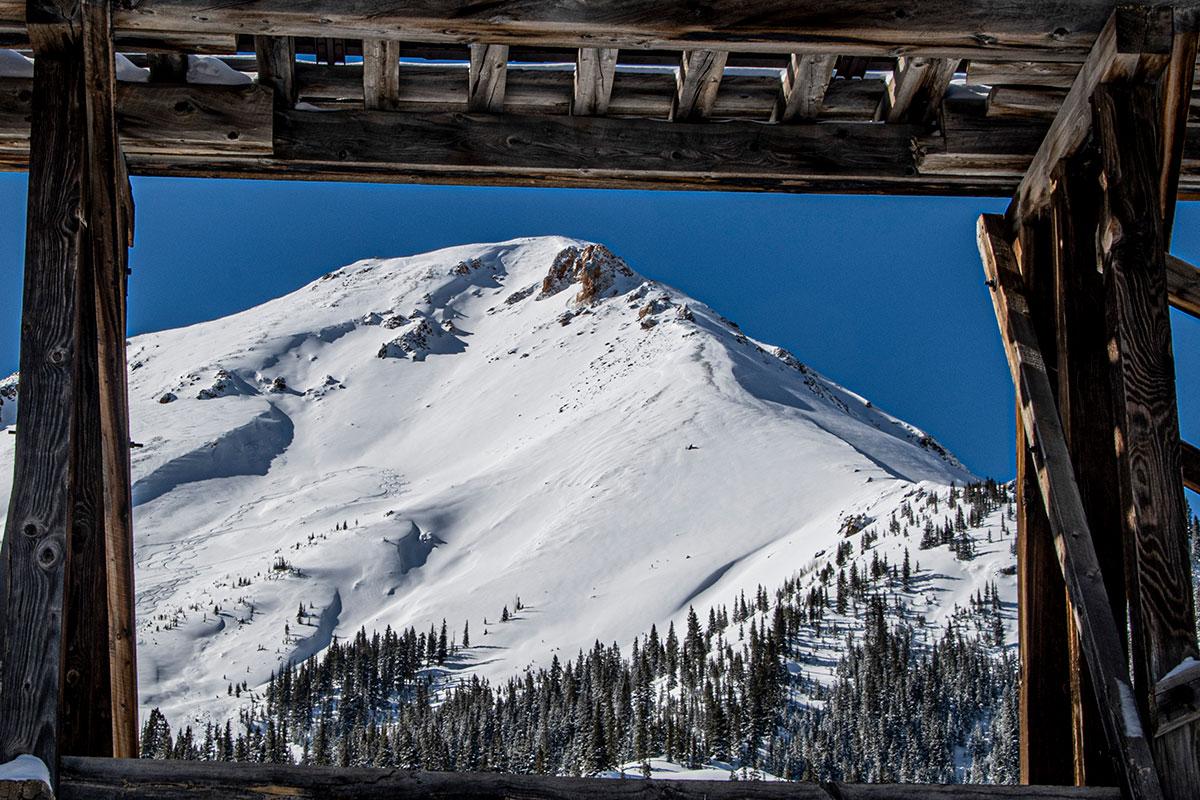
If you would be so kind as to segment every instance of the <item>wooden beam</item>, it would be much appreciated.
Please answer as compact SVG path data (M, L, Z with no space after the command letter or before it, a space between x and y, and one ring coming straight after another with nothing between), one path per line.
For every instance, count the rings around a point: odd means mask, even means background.
M1180 175L1180 168L1184 150L1197 56L1197 32L1194 28L1175 30L1170 59L1162 80L1162 117L1161 134L1162 142L1159 190L1163 228L1164 248L1169 249L1174 220Z
M1181 461L1184 486L1194 492L1200 493L1200 448L1185 441L1181 441Z
M708 118L712 113L723 76L728 53L723 51L692 50L683 52L678 70L676 90L670 113L671 121L692 121Z
M1022 783L1070 785L1073 781L1071 737L1064 735L1072 726L1070 655L1064 644L1070 636L1066 587L1055 549L1050 519L1040 489L1036 454L1018 416L1017 433L1017 513L1018 621L1020 668L1019 695L1019 732L1020 778ZM1044 349L1048 371L1053 369L1055 354L1055 245L1049 220L1041 220L1022 229L1017 264L1024 276L1031 318L1035 320L1034 335L1049 346Z
M454 797L475 800L506 800L517 797L527 800L741 800L828 800L831 795L849 800L1109 800L1121 800L1119 789L1103 787L1080 789L1073 787L972 785L920 785L774 782L618 780L490 773L450 773L396 769L346 768L215 762L65 758L59 800L130 798L180 799L185 798L248 798L254 796L355 797L364 800L431 800Z
M1121 641L1093 544L1058 414L1052 387L1022 288L1022 280L1007 236L1004 218L996 215L982 215L978 226L979 244L1012 375L1019 392L1022 426L1036 454L1038 481L1049 517L1056 551L1068 589L1082 647L1095 684L1110 750L1118 759L1128 798L1163 798L1150 749L1139 721L1125 713L1133 697L1125 670Z
M797 3L786 0L711 0L700 7L687 0L614 0L603 4L508 0L465 6L458 0L425 0L400 4L376 0L334 3L297 3L293 0L247 0L235 3L214 3L210 0L142 0L118 7L118 32L186 32L338 37L346 39L389 38L418 42L460 42L534 43L567 47L595 46L655 49L737 49L746 52L839 52L851 55L918 55L939 57L1081 61L1112 11L1112 0L1015 1L1003 3L947 2L940 0L909 0L901 14L872 2L839 3L836 10L823 3ZM20 0L0 0L0 19L19 22L24 13ZM1195 0L1178 0L1178 7L1195 8Z
M1168 297L1171 306L1200 319L1200 270L1191 264L1175 256L1167 254L1165 260Z
M573 86L573 99L571 105L571 113L578 115L603 115L607 113L613 89L615 73L619 52L616 48L579 48L577 52Z
M284 110L292 108L296 101L295 66L295 42L292 37L256 36L254 40L256 57L258 66L258 84L272 88L276 109Z
M399 107L400 87L400 43L396 41L372 39L363 41L363 54L362 83L365 108L369 110L393 110Z
M887 108L881 109L881 118L891 123L905 122L928 123L937 116L941 103L957 68L958 59L937 59L903 56L898 58L889 87Z
M1018 188L1008 212L1009 222L1014 228L1021 220L1035 215L1048 204L1052 173L1060 161L1074 153L1083 142L1091 128L1091 97L1099 85L1136 76L1153 77L1165 68L1172 48L1174 24L1171 9L1118 6L1100 33Z
M1151 730L1157 730L1159 720L1153 686L1185 659L1199 657L1190 559L1186 544L1187 523L1181 473L1180 441L1166 279L1163 221L1159 204L1161 97L1153 83L1100 85L1093 96L1095 134L1102 154L1105 201L1100 230L1101 258L1110 283L1109 306L1110 353L1116 409L1120 496L1128 541L1133 543L1134 564L1129 565L1132 656L1135 696ZM1191 798L1200 782L1200 729L1191 723L1154 738L1153 748L1167 800Z
M989 93L986 112L989 117L1018 118L1043 118L1052 120L1058 113L1066 96L1066 90L1042 87L1008 86L993 86Z
M834 55L820 55L792 54L787 67L781 75L781 83L778 97L770 119L771 122L814 121L820 116L826 92L832 80L838 57Z
M508 53L508 45L486 44L472 44L470 48L470 56L467 110L474 112L500 113L504 108Z
M1054 298L1057 342L1055 368L1058 379L1058 410L1097 557L1118 630L1127 630L1125 552L1119 497L1111 488L1117 485L1119 472L1111 435L1116 425L1110 379L1104 276L1100 270L1095 242L1100 210L1099 163L1093 152L1087 151L1061 164L1054 177L1055 187L1052 199L1054 266ZM1077 628L1071 623L1070 645L1075 781L1079 785L1112 785L1118 782L1108 755L1092 677L1081 649Z
M994 61L971 59L967 68L968 83L990 86L1007 85L1029 87L1035 86L1053 88L1069 89L1080 69L1079 64L1066 62L1024 61Z

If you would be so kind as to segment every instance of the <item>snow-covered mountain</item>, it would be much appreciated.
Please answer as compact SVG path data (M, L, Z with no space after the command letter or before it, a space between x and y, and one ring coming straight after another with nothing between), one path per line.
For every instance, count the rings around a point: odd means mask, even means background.
M286 296L220 320L133 338L129 345L135 511L140 685L144 707L161 707L172 722L226 718L242 701L227 692L232 683L260 687L282 663L302 660L357 630L448 625L455 637L470 623L468 671L497 679L604 642L627 642L653 625L682 624L691 606L702 610L761 585L771 588L832 562L840 543L876 525L878 534L903 506L973 479L964 467L928 436L810 370L788 352L753 340L705 304L641 276L601 245L551 237L458 247L412 257L366 260L341 268ZM935 624L989 583L1012 599L1009 542L986 548L979 529L980 558L958 560L946 549L919 555L925 569L923 614ZM9 491L13 437L0 435L0 491ZM15 383L0 384L0 424L14 423ZM891 563L916 542L892 526Z

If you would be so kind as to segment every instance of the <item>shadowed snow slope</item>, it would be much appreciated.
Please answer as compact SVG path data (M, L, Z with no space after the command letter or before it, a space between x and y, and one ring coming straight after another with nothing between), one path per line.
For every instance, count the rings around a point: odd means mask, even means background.
M177 721L229 712L231 683L262 684L284 659L306 656L355 630L448 623L453 636L470 620L473 670L500 677L601 640L626 642L637 633L761 582L771 587L838 541L839 523L851 512L894 507L916 482L942 486L971 476L930 438L809 370L787 352L756 342L707 306L641 277L605 248L558 237L459 247L413 257L355 262L284 297L221 320L134 338L129 344L134 450L141 699ZM519 594L525 609L502 626L497 619ZM11 471L13 437L0 436L5 471ZM5 396L0 422L11 423L15 398Z

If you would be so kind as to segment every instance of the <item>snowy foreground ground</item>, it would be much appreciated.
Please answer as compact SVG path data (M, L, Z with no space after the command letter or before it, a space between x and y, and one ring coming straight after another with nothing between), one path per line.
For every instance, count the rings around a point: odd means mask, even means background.
M846 540L865 566L872 552L899 566L907 549L921 568L902 606L938 631L989 585L998 591L1010 643L1015 582L1003 510L970 531L977 550L965 560L946 547L918 551L919 525L890 526L901 509L973 478L931 438L808 369L790 353L754 340L706 305L640 276L604 248L558 237L458 247L408 258L369 259L341 268L284 297L220 320L137 337L129 343L134 459L140 688L143 708L160 707L173 726L226 720L285 662L299 662L356 631L447 626L455 643L469 624L471 642L446 672L448 684L476 674L496 681L602 643L627 643L654 624L661 630L762 585L772 592L791 577L811 585ZM834 633L812 641L812 659L793 668L827 681L845 637ZM654 759L653 777L725 777L719 766L695 772ZM0 436L1 492L9 488L14 437ZM15 422L13 379L0 389L0 424ZM230 695L229 686L245 682L248 694ZM851 609L842 624L859 624ZM863 530L879 536L864 546Z

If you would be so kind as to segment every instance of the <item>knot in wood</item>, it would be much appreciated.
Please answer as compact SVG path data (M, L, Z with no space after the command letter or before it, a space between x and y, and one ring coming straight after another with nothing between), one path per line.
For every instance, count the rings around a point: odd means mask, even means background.
M43 543L39 548L37 554L37 563L43 570L50 571L57 567L61 560L62 552L62 546L56 541L50 540Z
M27 522L22 528L23 534L31 538L37 537L41 532L41 526L34 522Z
M54 348L48 354L48 359L52 365L62 365L66 359L66 352L64 348Z

